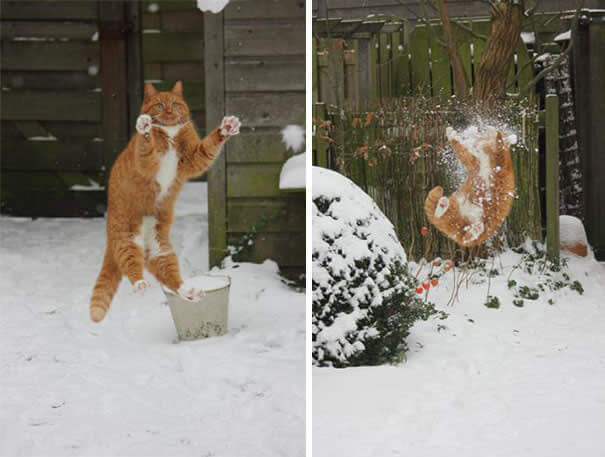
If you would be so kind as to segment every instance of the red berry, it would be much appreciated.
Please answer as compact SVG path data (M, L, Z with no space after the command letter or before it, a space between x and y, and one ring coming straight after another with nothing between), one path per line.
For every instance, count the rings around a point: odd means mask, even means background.
M426 290L428 291L430 287L430 285L428 281L424 281L422 284L422 287Z
M428 228L425 226L423 226L420 231L422 236L426 236L428 233Z
M416 291L417 294L422 294L423 292L423 288L421 287L417 287L415 291Z
M438 285L438 280L437 278L433 278L432 280L431 278L431 285L434 287Z

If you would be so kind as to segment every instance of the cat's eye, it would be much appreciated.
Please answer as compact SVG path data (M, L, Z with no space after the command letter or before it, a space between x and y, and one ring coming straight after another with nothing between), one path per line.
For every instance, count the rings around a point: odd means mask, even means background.
M176 102L174 102L173 101L172 106L173 109L178 107L180 105Z
M163 110L164 109L164 105L162 103L158 103L157 105L156 103L156 108L161 109L159 110Z

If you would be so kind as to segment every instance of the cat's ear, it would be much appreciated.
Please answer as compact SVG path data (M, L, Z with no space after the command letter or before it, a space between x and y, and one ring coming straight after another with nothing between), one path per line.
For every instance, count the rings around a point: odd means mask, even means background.
M147 83L145 86L144 91L144 97L146 100L157 94L158 92L155 88L151 83Z
M173 93L181 97L182 97L183 93L183 86L181 80L177 81L171 91Z

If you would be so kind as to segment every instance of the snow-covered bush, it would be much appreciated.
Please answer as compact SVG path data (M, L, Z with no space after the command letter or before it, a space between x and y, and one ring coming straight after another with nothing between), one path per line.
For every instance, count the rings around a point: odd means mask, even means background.
M313 358L316 365L341 367L353 365L371 365L400 361L407 348L405 340L413 323L419 318L426 319L432 314L433 308L419 299L415 294L416 280L407 270L405 253L395 234L393 226L370 197L346 177L330 170L313 167L313 251L312 255L313 323Z

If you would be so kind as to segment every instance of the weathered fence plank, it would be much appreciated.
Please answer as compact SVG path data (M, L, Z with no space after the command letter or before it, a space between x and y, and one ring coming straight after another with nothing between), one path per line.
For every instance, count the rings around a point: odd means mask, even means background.
M225 30L225 57L242 56L275 55L304 55L305 41L305 24L303 20L299 22L290 22L282 24L268 24L261 22L250 24L243 24L231 23Z
M75 41L65 42L41 42L19 41L7 41L3 40L1 66L3 70L51 71L72 70L84 70L93 75L99 71L99 44L94 42L79 42Z
M35 91L23 90L3 92L2 96L0 115L2 120L52 120L59 121L72 120L101 121L102 102L101 93L93 92L77 92L71 91L64 93L57 91Z
M214 44L210 46L204 46L205 77L206 89L206 130L210 131L218 125L225 114L225 73L223 52L224 48L224 20L223 13L204 15L204 42ZM208 173L208 194L213 196L208 201L209 237L209 259L210 267L219 264L224 257L227 244L227 218L226 173L226 154L222 153L215 161ZM225 148L228 154L229 144Z
M546 219L547 253L549 258L553 261L559 261L559 107L558 96L550 94L545 99L546 117L546 170L545 174L546 178Z
M234 164L227 167L227 197L274 197L282 195L279 189L279 178L282 165L279 163L257 164Z

